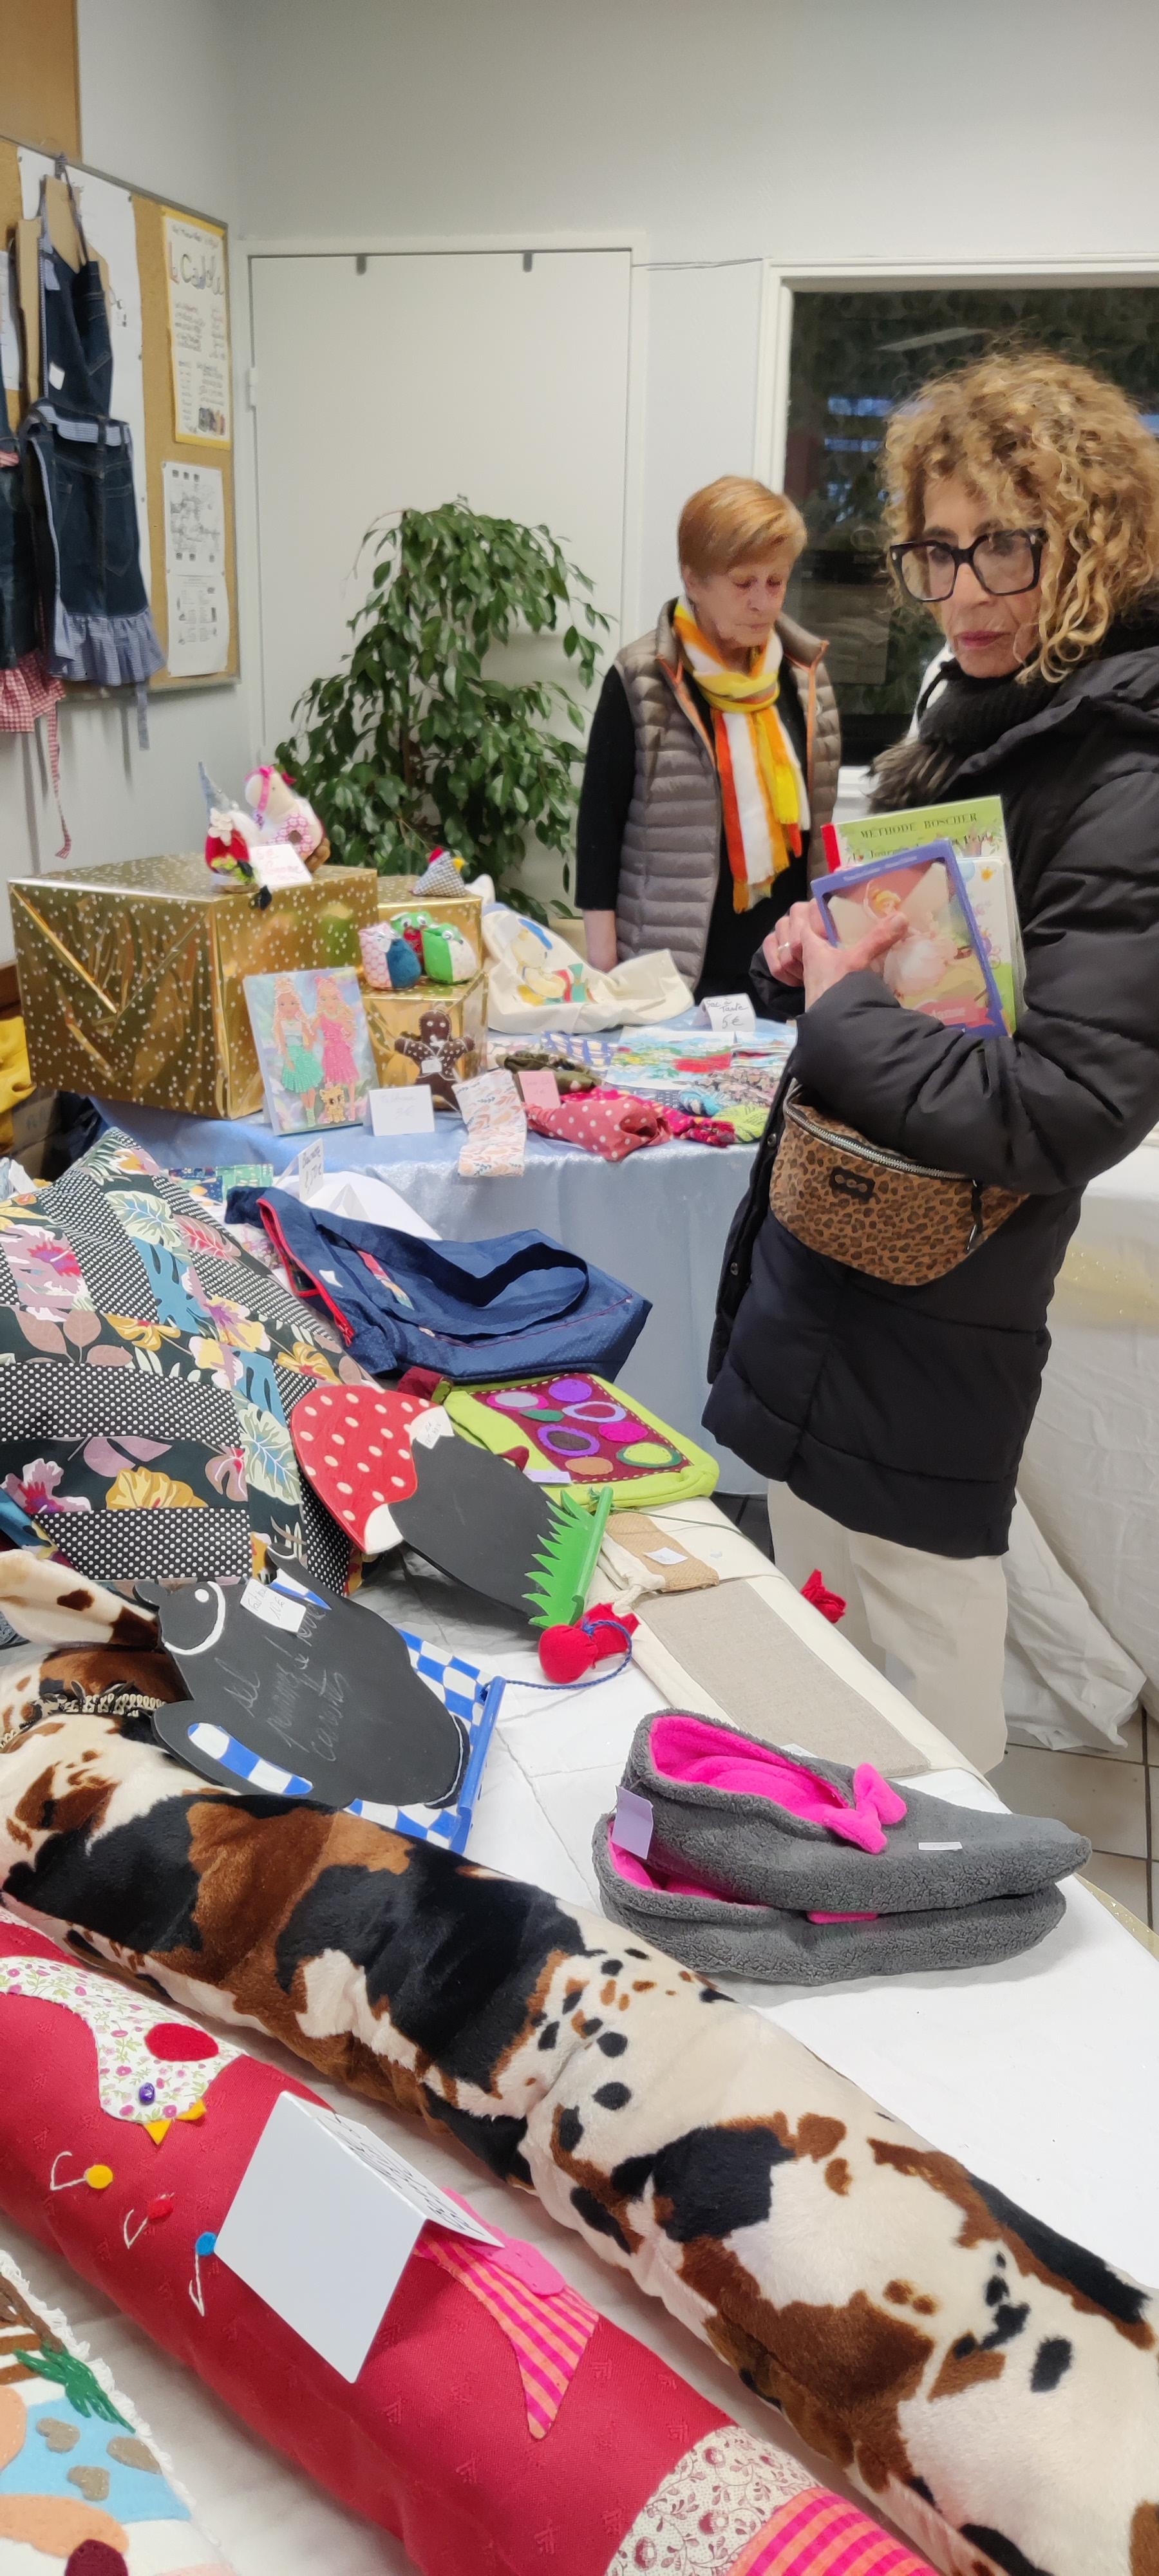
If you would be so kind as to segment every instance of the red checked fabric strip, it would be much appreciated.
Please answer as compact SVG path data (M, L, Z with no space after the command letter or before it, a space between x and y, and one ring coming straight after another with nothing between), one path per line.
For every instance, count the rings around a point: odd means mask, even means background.
M417 2250L456 2278L493 2316L515 2351L525 2396L529 2428L533 2438L541 2439L548 2433L598 2321L597 2311L569 2288L547 2297L526 2287L483 2250L452 2238L425 2234Z
M36 651L0 674L0 734L30 733L41 716L47 714L51 774L62 834L62 845L56 856L62 859L70 855L72 843L61 805L59 738L57 708L64 691L62 682L50 673L42 655ZM0 451L0 465L8 461Z

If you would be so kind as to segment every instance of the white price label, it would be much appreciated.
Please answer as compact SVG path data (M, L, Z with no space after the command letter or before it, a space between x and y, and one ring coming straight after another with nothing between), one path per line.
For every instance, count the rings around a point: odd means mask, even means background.
M499 2242L481 2223L362 2126L286 2092L273 2108L217 2236L215 2255L350 2383L357 2378L419 2236L428 2220L491 2247Z
M755 1031L756 1017L751 1000L744 994L716 996L706 1000L703 1005L710 1027L718 1032L750 1035Z
M258 886L272 890L311 883L310 872L300 855L288 844L251 844L246 853Z
M297 1159L297 1174L300 1197L303 1203L308 1202L325 1178L325 1150L323 1141L318 1139L301 1150Z
M252 1577L247 1581L241 1596L241 1606L269 1626L294 1634L299 1632L306 1616L306 1605L292 1601Z

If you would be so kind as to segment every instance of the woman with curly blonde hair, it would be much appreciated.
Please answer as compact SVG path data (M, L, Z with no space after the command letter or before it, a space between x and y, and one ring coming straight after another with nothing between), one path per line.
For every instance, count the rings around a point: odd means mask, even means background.
M830 947L811 904L798 904L764 948L770 978L806 989L794 1072L811 1097L885 1150L1017 1194L1021 1204L975 1250L929 1287L895 1287L809 1250L768 1211L772 1129L726 1256L707 1419L716 1436L768 1475L777 1561L799 1580L815 1565L850 1598L854 1633L968 1756L989 1769L1003 1752L1004 1555L1020 1458L1049 1346L1046 1313L1086 1183L1136 1147L1159 1117L1159 449L1121 390L1086 367L1050 354L996 354L930 385L892 421L886 444L895 579L934 612L949 648L920 704L916 733L878 761L877 809L1001 796L1026 953L1026 999L1013 1037L976 1036L900 1007L881 970L896 925L879 923L855 949Z

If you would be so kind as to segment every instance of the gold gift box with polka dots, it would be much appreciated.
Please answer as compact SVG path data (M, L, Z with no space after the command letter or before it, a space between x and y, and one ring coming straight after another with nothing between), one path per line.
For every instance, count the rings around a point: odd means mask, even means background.
M40 1085L195 1114L237 1119L261 1112L264 1094L243 988L246 976L330 966L361 967L358 932L378 919L378 877L373 871L325 867L307 883L269 891L227 884L197 854L148 858L12 881L9 888L22 1004L33 1080Z

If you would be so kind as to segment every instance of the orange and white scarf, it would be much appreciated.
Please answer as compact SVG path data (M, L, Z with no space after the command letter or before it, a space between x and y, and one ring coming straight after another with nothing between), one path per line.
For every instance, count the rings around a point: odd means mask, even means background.
M682 600L675 609L674 622L687 666L711 708L735 911L745 913L769 893L773 881L800 853L810 814L805 782L795 751L776 713L783 647L775 630L757 663L747 672L737 672L724 665Z

